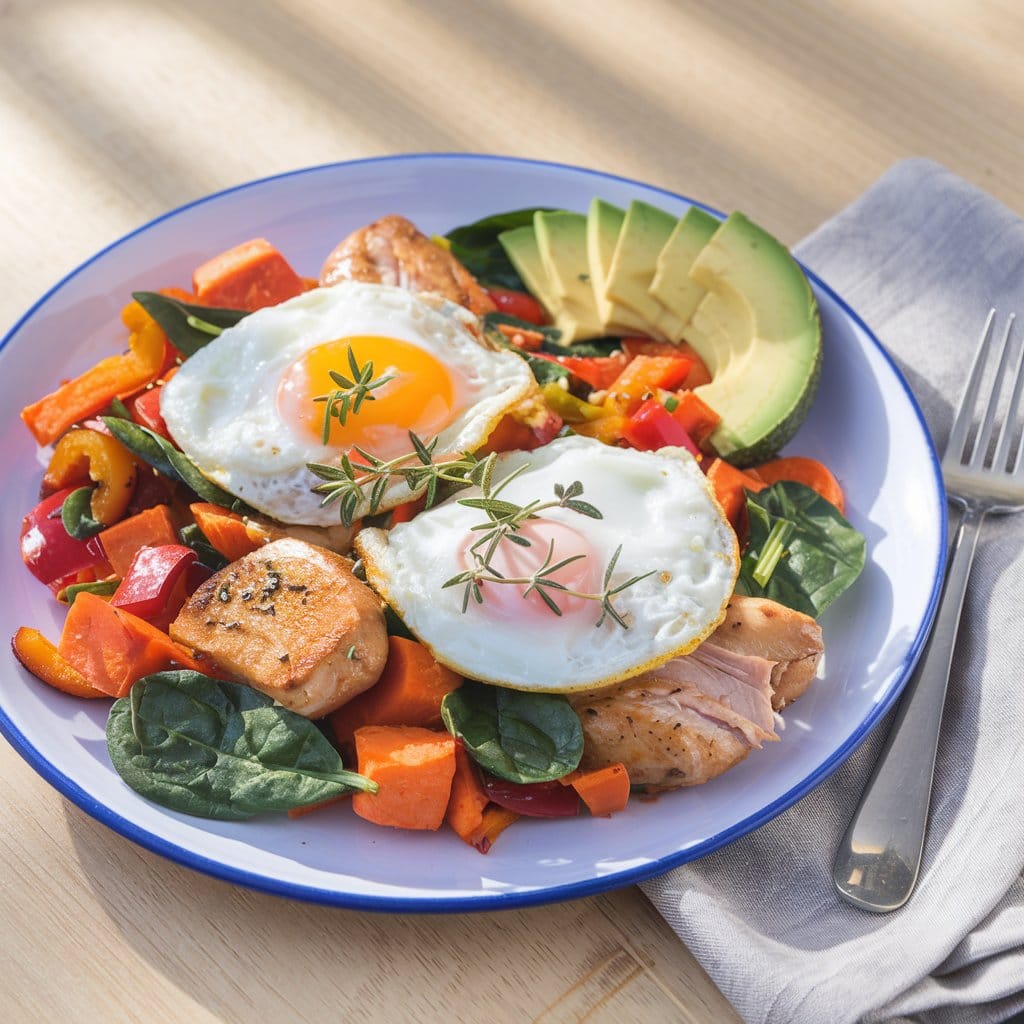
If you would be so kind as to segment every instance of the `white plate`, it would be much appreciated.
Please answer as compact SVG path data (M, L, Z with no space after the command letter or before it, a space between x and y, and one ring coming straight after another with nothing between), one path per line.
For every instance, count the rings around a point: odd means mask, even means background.
M729 843L782 811L836 769L894 701L919 652L937 597L945 539L945 501L934 452L920 412L904 380L862 322L823 283L812 278L824 324L825 354L820 392L808 421L788 450L826 460L847 490L850 519L868 538L868 563L861 580L822 617L827 649L823 677L786 715L784 737L711 784L640 802L611 819L521 820L484 857L450 833L401 833L364 823L342 805L293 821L284 817L229 824L189 818L147 803L124 786L109 764L104 737L107 702L76 701L33 680L9 655L0 693L0 730L37 771L79 806L126 837L184 864L234 882L283 895L357 908L435 911L493 909L577 897L649 877ZM682 214L689 200L639 183L578 168L486 156L416 155L318 167L243 185L176 210L121 239L69 275L37 303L5 338L0 355L0 390L3 547L0 634L10 636L25 623L58 637L63 612L22 566L15 540L21 517L35 502L41 473L39 455L16 413L25 404L124 345L117 314L132 290L189 283L191 270L208 256L251 237L267 236L303 274L312 275L341 236L383 214L401 212L427 233L442 232L490 213L539 205L584 210L595 194L621 206L636 198Z

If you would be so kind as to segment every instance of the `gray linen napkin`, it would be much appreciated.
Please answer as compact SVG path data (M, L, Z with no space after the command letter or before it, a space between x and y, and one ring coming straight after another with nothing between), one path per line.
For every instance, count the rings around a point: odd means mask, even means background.
M953 666L922 875L910 904L883 917L849 908L833 894L831 860L883 740L888 724L881 726L839 771L786 813L728 848L648 882L643 889L747 1022L780 1024L899 1021L937 1023L1002 1021L1024 1004L1024 603L1024 515L989 520L980 539ZM1024 219L929 160L914 159L893 167L866 194L800 244L796 253L858 311L892 354L919 399L940 452L944 444L985 316L990 306L1024 315Z

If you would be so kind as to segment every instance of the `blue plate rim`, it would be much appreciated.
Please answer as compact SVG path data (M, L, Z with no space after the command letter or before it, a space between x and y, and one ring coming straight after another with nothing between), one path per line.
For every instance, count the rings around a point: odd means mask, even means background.
M948 536L948 513L945 499L940 504L940 541L927 611L889 692L876 704L857 730L812 773L764 808L697 845L643 865L559 886L485 895L411 897L346 893L295 883L281 882L235 867L228 866L152 834L90 796L77 783L40 755L0 706L0 733L36 772L82 810L123 837L178 864L222 880L281 897L347 909L399 913L459 913L514 909L580 898L653 878L692 860L711 854L778 816L825 780L856 750L900 696L926 642L940 597ZM703 202L629 177L571 164L505 155L464 152L429 152L397 154L323 163L250 180L189 201L150 220L108 244L68 272L29 307L0 340L1 352L49 299L100 258L165 220L226 196L275 181L360 165L427 160L475 160L576 172L649 190L703 209L721 218L722 212ZM920 405L895 361L859 315L832 288L801 262L805 274L855 323L883 357L903 391L925 435L938 495L946 498L938 456Z

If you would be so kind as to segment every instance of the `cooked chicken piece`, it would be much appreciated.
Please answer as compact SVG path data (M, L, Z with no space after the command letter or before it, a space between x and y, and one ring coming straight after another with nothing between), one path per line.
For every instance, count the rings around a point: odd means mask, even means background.
M494 310L495 305L485 291L455 257L418 230L409 220L397 215L388 215L346 237L328 257L321 271L319 282L322 286L331 286L345 280L352 280L398 286L414 292L430 292L439 294L479 316Z
M821 629L810 617L768 600L734 595L729 602L726 617L711 637L693 652L619 685L570 698L583 723L586 764L596 767L622 761L626 766L632 783L655 791L707 782L744 759L751 748L760 746L763 740L775 738L774 713L801 695L813 680L823 649Z
M637 677L611 687L570 698L581 720L584 734L584 760L589 768L624 762L632 784L656 791L701 784L741 762L753 747L759 747L763 741L776 739L771 701L771 663L762 658L734 654L705 641L697 650Z
M212 576L189 599L169 630L173 638L203 653L234 678L270 696L298 714L314 719L326 714L377 682L389 651L382 605L372 590L353 575L349 559L290 537L270 542Z
M779 711L803 694L814 679L824 648L821 628L811 617L766 599L734 595L730 600L724 620L710 639L717 645L740 654L757 655L775 662L771 679L773 690L772 704L775 710Z

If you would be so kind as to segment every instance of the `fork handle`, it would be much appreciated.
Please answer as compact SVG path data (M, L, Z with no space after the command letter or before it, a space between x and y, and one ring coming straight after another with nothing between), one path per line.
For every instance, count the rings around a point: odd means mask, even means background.
M882 913L894 910L905 904L914 887L920 867L944 701L962 606L984 511L968 506L964 511L950 550L946 579L933 630L917 666L909 680L892 728L834 861L833 879L840 896L861 909Z

